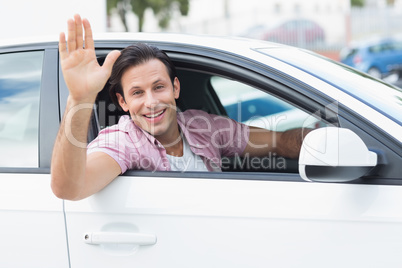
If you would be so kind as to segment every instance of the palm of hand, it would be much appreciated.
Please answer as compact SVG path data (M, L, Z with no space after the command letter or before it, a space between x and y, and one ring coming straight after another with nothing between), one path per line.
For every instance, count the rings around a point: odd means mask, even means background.
M77 100L93 99L96 95L104 86L109 76L107 71L106 71L98 64L94 50L81 48L69 53L68 57L62 60L61 62L64 78L69 89L71 97Z
M71 97L77 102L93 102L95 99L98 92L102 90L110 75L114 63L121 53L117 51L112 51L106 58L104 63L101 67L97 62L92 34L91 26L87 20L82 21L80 16L76 15L73 20L68 20L68 40L66 41L64 32L60 34L59 45L59 50L63 75ZM84 38L85 40L85 49L84 46ZM83 27L84 27L85 33L84 35Z

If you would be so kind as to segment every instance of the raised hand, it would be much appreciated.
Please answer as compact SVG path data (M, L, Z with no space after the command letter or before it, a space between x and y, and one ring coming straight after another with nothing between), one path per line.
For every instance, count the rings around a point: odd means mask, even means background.
M59 43L59 50L63 75L68 88L70 92L70 98L76 103L93 102L98 92L101 91L110 76L113 64L120 55L120 51L112 51L106 58L104 63L101 67L97 61L95 52L91 26L88 20L82 19L79 15L75 15L73 19L68 20L68 38L66 42L65 32L60 34Z

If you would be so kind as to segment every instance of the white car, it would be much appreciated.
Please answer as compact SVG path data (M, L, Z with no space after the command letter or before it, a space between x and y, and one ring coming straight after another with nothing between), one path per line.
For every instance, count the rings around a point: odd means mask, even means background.
M306 51L262 41L167 34L112 35L95 36L96 50L100 63L109 51L140 41L154 45L166 51L177 67L181 86L180 109L203 109L211 113L229 115L222 102L237 93L229 90L225 94L213 80L225 79L245 85L254 91L284 103L293 110L309 116L296 120L297 125L318 128L307 135L298 161L271 155L261 159L224 159L223 172L164 172L128 171L98 193L81 201L66 201L55 198L50 187L50 165L53 144L65 106L68 93L59 65L58 40L1 41L0 51L0 267L86 267L254 267L401 267L402 231L402 90ZM98 97L88 138L92 140L100 129L116 123L121 112L111 104L105 87ZM288 112L286 120L295 120Z

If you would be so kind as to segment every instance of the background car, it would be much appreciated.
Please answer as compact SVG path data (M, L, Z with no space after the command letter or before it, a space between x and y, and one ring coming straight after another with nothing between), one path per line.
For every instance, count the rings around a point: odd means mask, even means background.
M269 95L246 84L216 76L211 78L211 84L219 98L226 112L228 117L239 122L252 126L259 127L275 131L284 131L290 129L310 126L308 127L316 128L320 126L320 120L314 117L302 110L275 96Z
M357 69L363 72L367 73L376 78L383 78L393 73L398 73L402 71L402 39L388 38L373 40L359 43L343 49L340 54L340 58L341 62Z
M303 46L307 45L323 43L325 40L325 33L322 27L315 22L310 20L304 19L294 19L285 22L274 28L268 31L263 35L262 39L265 40L285 44L299 46Z
M65 111L68 92L59 64L58 38L21 41L1 41L0 50L0 267L255 267L399 267L402 247L402 94L400 89L374 79L342 64L333 62L304 50L253 40L168 34L139 34L94 35L97 59L101 64L109 52L139 41L154 45L166 51L176 66L181 85L181 95L177 103L180 110L199 109L224 116L231 115L229 100L242 92L233 90L219 91L219 79L226 87L231 80L249 90L240 99L249 113L258 110L250 101L272 100L284 102L289 122L295 122L290 112L306 113L309 118L301 118L297 125L315 128L306 138L299 159L286 159L274 153L262 158L235 157L222 159L223 172L173 172L130 170L120 176L98 193L79 201L60 200L53 195L50 186L50 169L53 144ZM100 130L116 123L123 112L111 103L107 84L99 95L94 106L82 107L93 111L88 139L92 140ZM74 143L85 148L86 144L73 139ZM311 117L315 124L309 124Z

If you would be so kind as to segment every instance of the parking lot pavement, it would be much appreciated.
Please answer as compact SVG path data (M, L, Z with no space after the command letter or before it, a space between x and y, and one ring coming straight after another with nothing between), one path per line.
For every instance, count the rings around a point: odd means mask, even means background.
M402 72L398 73L394 73L382 79L384 80L384 81L394 85L398 87L402 88Z
M400 77L394 84L393 82L394 85L402 89L402 77Z

